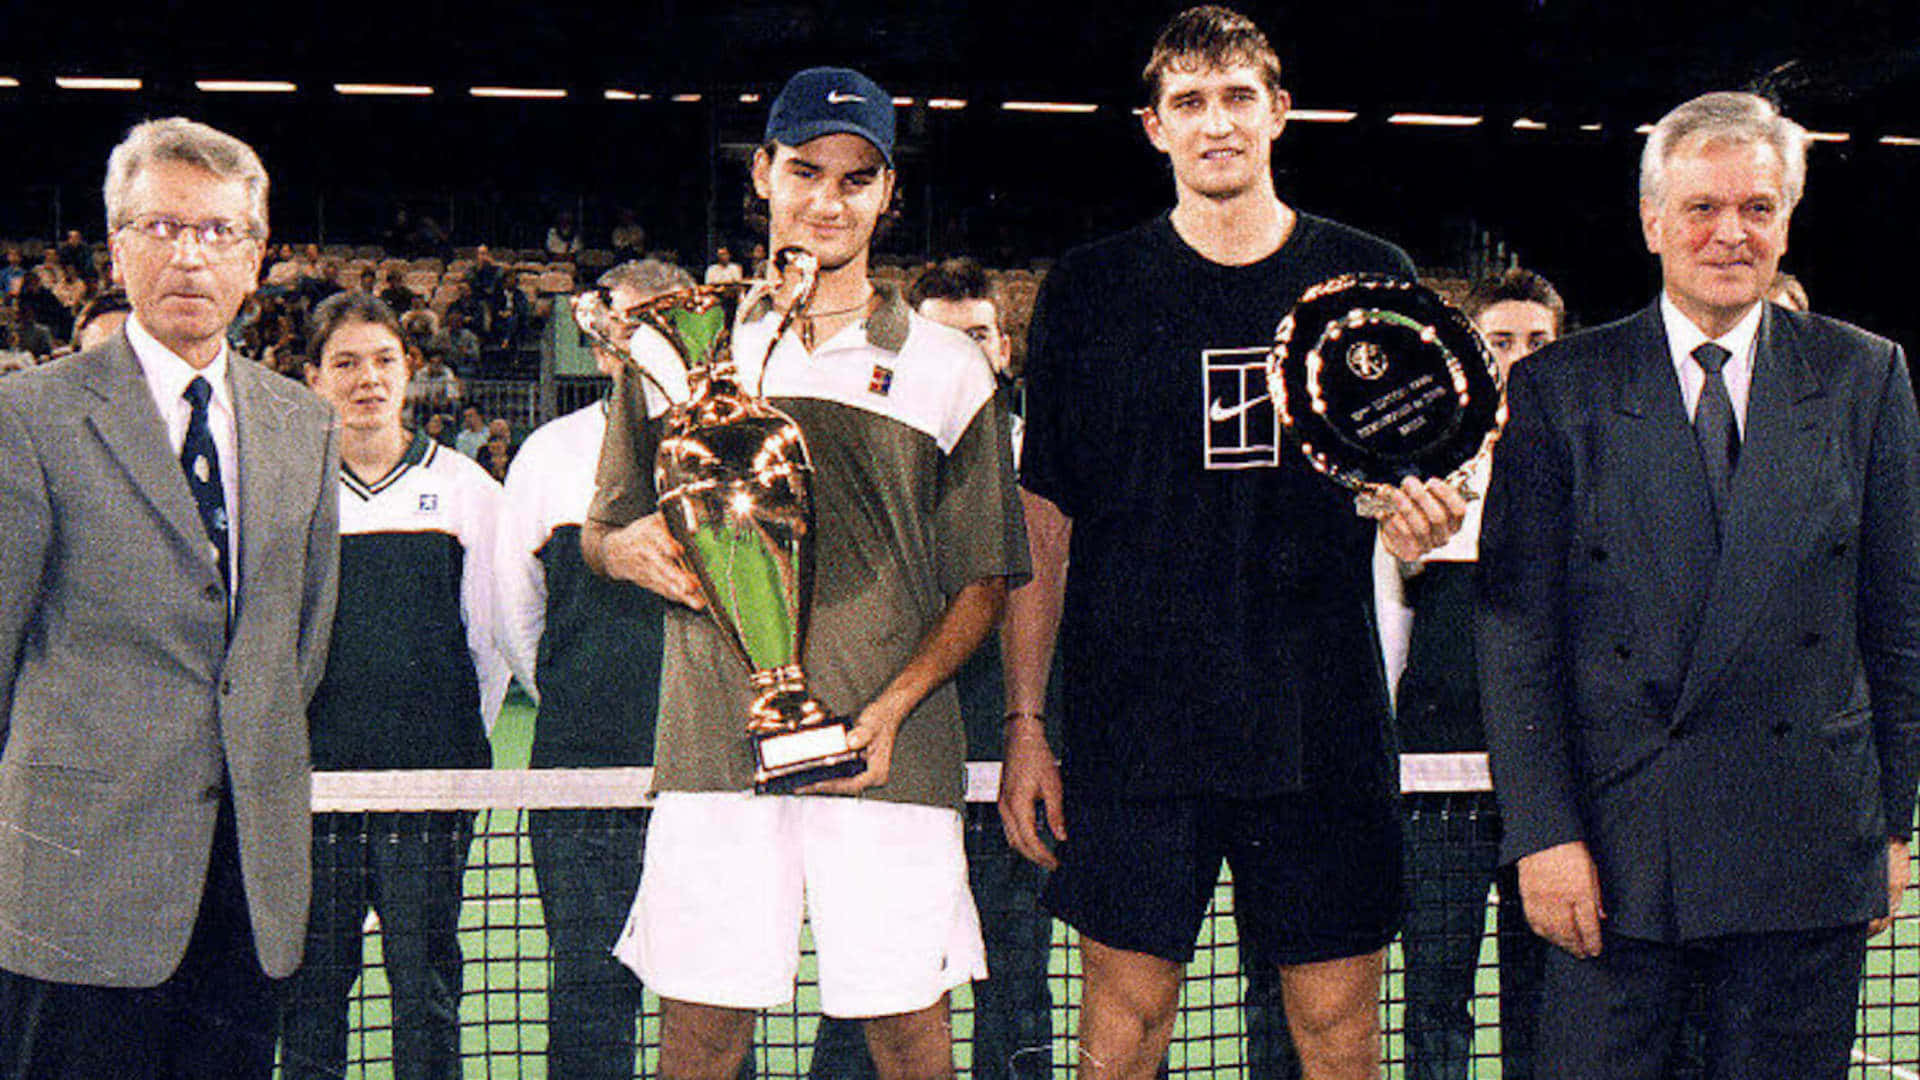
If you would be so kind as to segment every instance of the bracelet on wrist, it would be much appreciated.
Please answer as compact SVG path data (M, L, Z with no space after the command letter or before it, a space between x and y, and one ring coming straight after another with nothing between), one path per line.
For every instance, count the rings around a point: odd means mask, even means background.
M1041 712L1029 710L1012 710L1005 713L1003 725L1003 741L1011 741L1018 738L1046 740L1045 717Z

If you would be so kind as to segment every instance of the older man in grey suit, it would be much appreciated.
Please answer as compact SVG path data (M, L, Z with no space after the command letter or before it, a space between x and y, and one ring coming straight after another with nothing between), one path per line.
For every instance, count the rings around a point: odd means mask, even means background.
M303 389L229 352L224 331L256 281L266 233L266 174L250 147L208 126L176 118L137 125L109 159L105 194L115 273L134 307L127 328L106 345L0 382L0 900L0 1076L267 1076L273 1062L274 982L298 966L308 903L309 783L305 706L323 667L337 572L336 450L330 412Z

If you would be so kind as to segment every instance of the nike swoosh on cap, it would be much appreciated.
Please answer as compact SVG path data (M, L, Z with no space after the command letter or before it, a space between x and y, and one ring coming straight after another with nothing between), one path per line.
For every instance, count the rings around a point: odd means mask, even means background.
M1228 407L1219 399L1214 399L1209 406L1209 419L1213 422L1223 422L1234 418L1262 403L1270 400L1271 394L1245 401L1233 407Z
M867 100L861 95L834 90L829 92L826 99L828 103L834 105L852 102L863 102Z

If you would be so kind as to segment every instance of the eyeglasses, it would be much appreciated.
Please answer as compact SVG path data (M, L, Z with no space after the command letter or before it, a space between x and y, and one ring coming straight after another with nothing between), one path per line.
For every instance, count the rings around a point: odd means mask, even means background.
M119 227L157 244L175 245L184 237L192 237L203 249L216 254L228 254L244 242L254 239L255 235L251 224L220 219L198 222L188 222L162 215L143 215Z

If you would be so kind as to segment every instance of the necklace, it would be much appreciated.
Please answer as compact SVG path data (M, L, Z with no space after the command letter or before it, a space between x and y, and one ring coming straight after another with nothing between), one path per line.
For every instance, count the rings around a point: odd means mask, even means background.
M868 308L877 294L870 289L868 295L859 302L847 307L824 311L807 311L800 316L800 334L803 346L808 352L812 352L815 344L815 334L814 329L816 321L851 314Z

